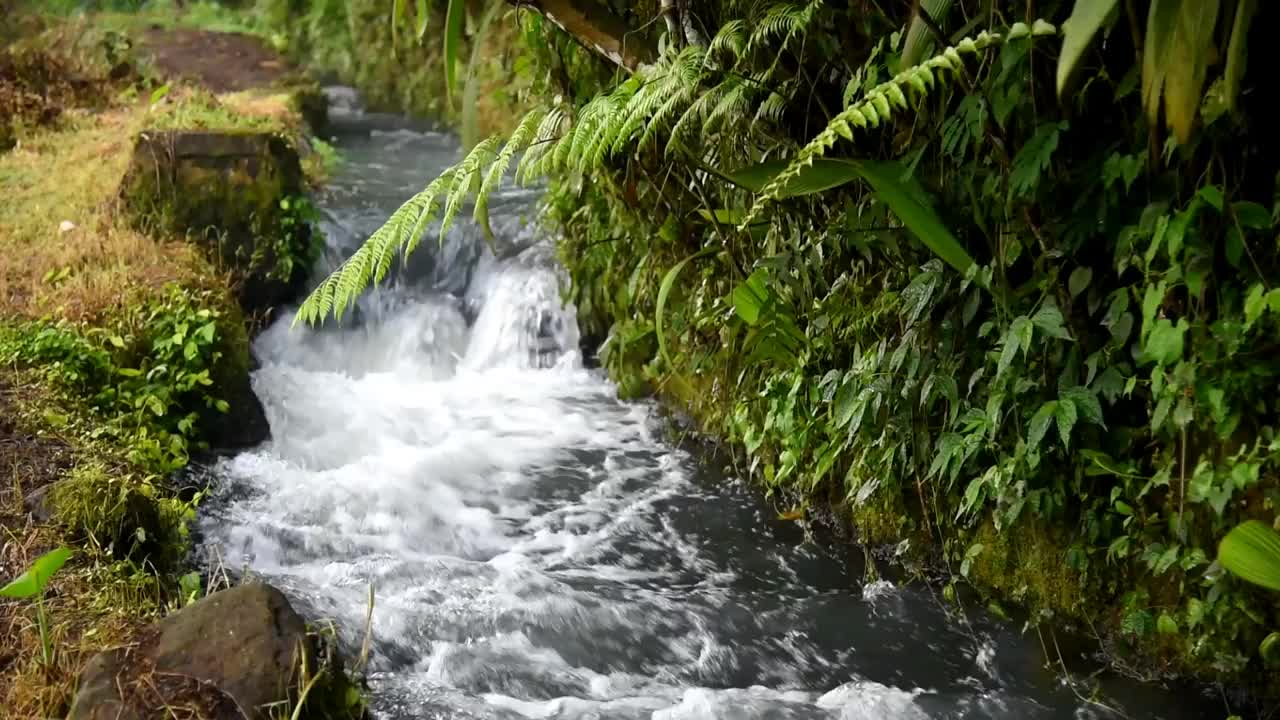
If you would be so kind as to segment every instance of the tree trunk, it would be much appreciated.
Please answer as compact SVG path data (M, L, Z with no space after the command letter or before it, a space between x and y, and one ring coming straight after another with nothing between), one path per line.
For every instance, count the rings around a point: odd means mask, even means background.
M591 0L508 0L518 7L527 7L537 11L570 35L581 45L629 71L634 71L642 64L652 61L656 56L656 49L641 33L632 32L624 20L599 3Z

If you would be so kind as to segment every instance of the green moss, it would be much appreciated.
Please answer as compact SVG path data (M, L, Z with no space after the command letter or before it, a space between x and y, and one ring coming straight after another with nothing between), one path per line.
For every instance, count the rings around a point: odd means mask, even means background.
M188 507L150 483L118 470L112 471L99 462L89 462L77 466L49 492L49 499L55 519L77 539L112 557L150 563L159 568L171 567L183 557L186 551Z
M968 548L982 545L982 550L972 556L968 580L989 595L1013 601L1034 612L1048 610L1064 618L1082 619L1091 599L1096 610L1097 595L1087 592L1083 576L1068 565L1066 556L1071 540L1036 520L1026 520L998 531L992 522L986 520L972 533Z

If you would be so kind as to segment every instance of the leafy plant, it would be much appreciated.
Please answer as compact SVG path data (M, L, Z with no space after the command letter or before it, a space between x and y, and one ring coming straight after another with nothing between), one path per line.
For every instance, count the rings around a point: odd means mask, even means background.
M60 547L41 556L21 575L0 588L0 597L16 599L26 599L35 598L37 606L38 629L41 641L42 661L48 667L53 661L53 652L43 598L49 582L62 567L72 554L70 548Z

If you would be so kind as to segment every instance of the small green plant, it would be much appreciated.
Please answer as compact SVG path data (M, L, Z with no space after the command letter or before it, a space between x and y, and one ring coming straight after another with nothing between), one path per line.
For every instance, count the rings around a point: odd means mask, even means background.
M48 584L54 574L60 570L72 553L69 548L60 547L39 557L27 571L0 589L0 597L23 600L36 598L38 628L41 642L42 660L47 667L51 664L53 653L43 598Z

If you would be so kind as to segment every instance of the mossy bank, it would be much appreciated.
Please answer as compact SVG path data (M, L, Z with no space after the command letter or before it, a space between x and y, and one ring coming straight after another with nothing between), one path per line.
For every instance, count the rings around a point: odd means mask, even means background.
M7 127L11 143L0 159L0 399L0 442L7 472L0 486L0 578L12 579L56 545L72 548L71 558L49 584L42 605L0 599L0 705L7 717L65 716L85 662L98 651L143 641L147 625L219 588L188 565L189 529L204 488L179 484L175 474L200 454L250 445L265 439L269 429L249 385L251 335L269 319L274 308L294 298L318 248L307 193L326 167L301 111L315 107L316 86L293 74L278 73L260 86L213 93L196 73L161 71L149 60L173 38L151 31L146 38L110 30L89 15L73 21L30 13L19 18L25 36L5 49L0 68L25 72L0 87L23 87L29 75L76 92L19 97L23 111ZM308 705L311 716L350 716L362 713L359 697L331 687L336 681L316 684L310 699L337 698L338 706ZM38 107L38 101L57 103L56 113Z

